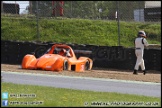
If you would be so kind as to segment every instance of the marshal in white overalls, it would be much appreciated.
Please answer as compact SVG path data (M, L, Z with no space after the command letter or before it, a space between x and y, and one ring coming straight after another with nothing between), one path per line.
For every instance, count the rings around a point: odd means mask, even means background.
M146 71L145 73L145 66L143 57L144 51L144 46L148 46L148 43L146 39L145 38L146 35L144 31L139 31L138 34L138 36L135 40L135 54L137 58L136 63L134 69L134 73L132 74L137 74L137 72L139 68L140 65L141 67L141 68L145 75Z

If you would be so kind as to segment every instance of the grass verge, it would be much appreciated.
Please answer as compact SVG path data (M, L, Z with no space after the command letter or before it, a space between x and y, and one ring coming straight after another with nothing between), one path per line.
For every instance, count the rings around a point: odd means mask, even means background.
M9 107L82 107L86 106L97 107L101 106L108 107L125 107L133 107L131 106L140 107L160 107L161 105L161 99L156 97L141 96L135 95L125 94L105 92L99 92L80 90L76 90L59 88L49 87L39 86L29 85L25 85L9 83L2 82L1 85L1 92L8 92L9 96L8 100L9 104ZM28 97L24 97L27 96L28 94ZM22 97L19 96L21 95ZM28 101L28 106L27 104ZM21 105L19 104L22 103Z
M37 25L35 18L29 18L21 16L21 17L11 17L3 15L1 15L1 39L4 40L9 40L30 41L37 41L48 42L63 43L84 44L92 45L113 46L118 46L120 40L120 46L130 47L134 47L134 40L139 30L144 30L148 36L147 37L149 44L161 44L161 23L139 22L128 22L120 21L120 32L118 35L118 28L117 23L116 21L106 20L101 20L79 19L56 19L52 18L50 19L44 18L40 18L39 20L39 24Z

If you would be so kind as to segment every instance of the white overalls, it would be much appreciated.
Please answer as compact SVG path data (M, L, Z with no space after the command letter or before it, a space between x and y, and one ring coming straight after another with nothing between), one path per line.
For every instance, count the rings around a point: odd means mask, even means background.
M141 66L142 71L145 70L145 66L143 57L144 51L144 46L148 46L148 43L146 39L142 37L137 37L135 40L135 54L137 58L136 63L134 69L137 70L139 69L139 66Z

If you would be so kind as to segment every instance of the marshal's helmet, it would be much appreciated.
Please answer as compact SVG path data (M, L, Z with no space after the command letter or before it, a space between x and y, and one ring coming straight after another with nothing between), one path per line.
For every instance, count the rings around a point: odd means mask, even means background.
M138 34L138 36L142 36L142 37L146 38L146 33L143 31L139 31Z

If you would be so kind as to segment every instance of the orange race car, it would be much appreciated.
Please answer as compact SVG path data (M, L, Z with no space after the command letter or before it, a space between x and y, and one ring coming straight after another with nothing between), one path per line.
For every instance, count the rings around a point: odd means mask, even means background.
M25 55L22 61L22 65L21 63L22 69L37 69L53 71L60 71L67 70L71 71L72 70L78 72L84 72L86 70L91 70L92 68L93 63L92 59L91 59L87 57L79 57L78 60L73 50L70 46L63 44L54 44L51 48L47 50L47 52L38 58L34 57L36 56L32 54L29 54Z

